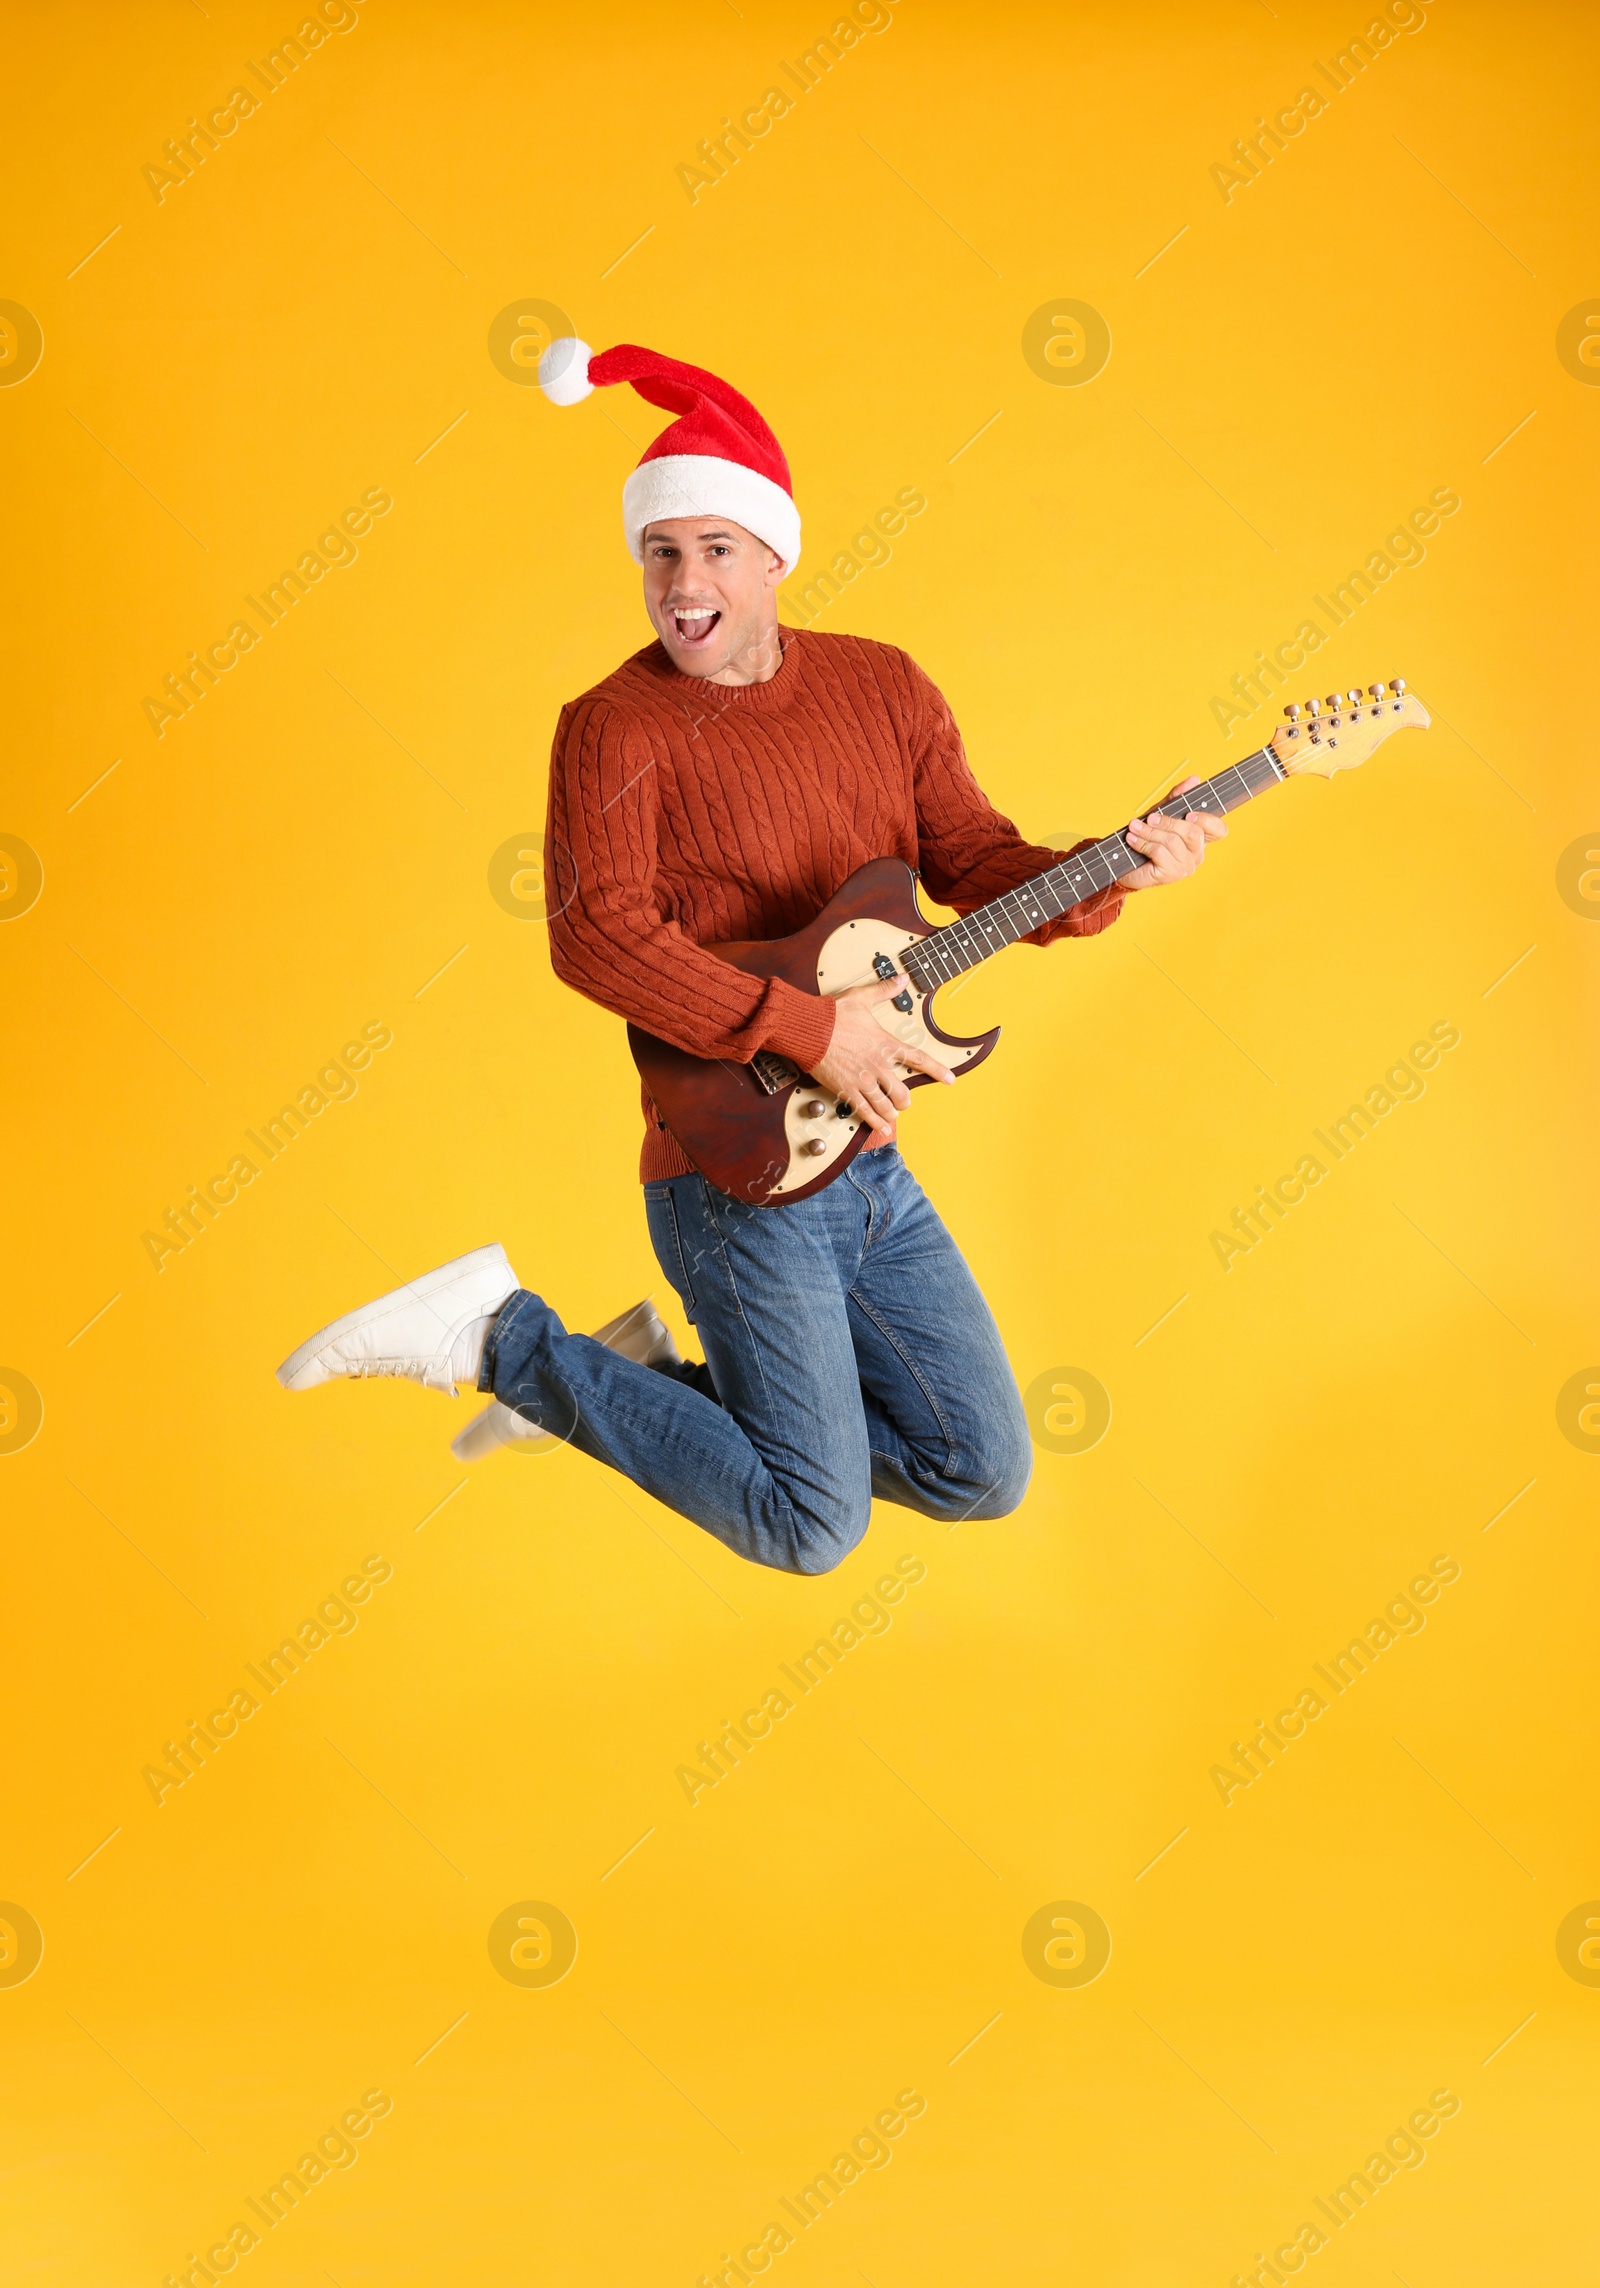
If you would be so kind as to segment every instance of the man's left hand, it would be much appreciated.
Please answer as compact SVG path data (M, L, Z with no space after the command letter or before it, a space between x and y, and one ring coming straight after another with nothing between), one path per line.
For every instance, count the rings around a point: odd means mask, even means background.
M1175 820L1165 817L1157 810L1144 819L1133 821L1125 834L1130 846L1147 862L1121 878L1121 888L1139 889L1173 883L1193 874L1203 861L1208 843L1226 836L1228 829L1224 819L1209 812L1190 812ZM1201 783L1193 774L1174 787L1172 795L1178 795Z

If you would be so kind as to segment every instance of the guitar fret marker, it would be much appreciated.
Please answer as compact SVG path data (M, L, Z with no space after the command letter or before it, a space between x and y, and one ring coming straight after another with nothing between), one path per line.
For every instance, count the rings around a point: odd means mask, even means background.
M912 958L935 969L923 992L938 983L967 970L999 947L1013 942L1109 887L1144 862L1119 833L1093 844L1022 885L923 938L900 954L902 967ZM1287 776L1270 746L1249 756L1196 787L1155 807L1157 815L1177 819L1194 810L1223 816Z
M902 970L922 1002L1002 948L1051 924L1134 873L1146 862L1121 830L1054 859L1042 872L940 927L930 927L916 900L912 868L882 860L859 870L793 940L765 942L750 973L825 995L850 991L869 966L880 978ZM718 1189L758 1207L811 1196L843 1171L863 1142L848 1101L834 1107L801 1096L817 1085L779 1055L763 1051L749 1066L729 1064L727 1082L689 1054L630 1026L630 1044L660 1115L695 1167ZM1428 714L1397 680L1370 688L1371 712L1355 692L1306 705L1268 746L1146 809L1142 816L1176 820L1190 812L1223 817L1290 776L1308 772L1327 777L1358 763L1394 730L1428 726ZM934 1048L958 1075L985 1060L996 1042L998 1029L968 1040L941 1033L931 1007L921 1011ZM904 1020L890 1029L914 1040L917 1003L903 993L892 1000ZM727 954L742 968L740 947Z

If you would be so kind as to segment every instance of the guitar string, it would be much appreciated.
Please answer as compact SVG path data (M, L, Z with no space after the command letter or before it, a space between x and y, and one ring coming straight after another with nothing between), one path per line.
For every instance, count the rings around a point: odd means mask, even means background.
M1145 862L1119 833L1096 841L1010 891L902 948L897 958L908 979L924 996L1037 928L1055 920ZM1269 745L1153 809L1158 815L1175 818L1215 806L1224 816L1290 776ZM1224 781L1236 780L1238 790L1230 801ZM1054 903L1054 911L1041 913L1037 908L1046 898ZM1096 879L1095 865L1104 869L1106 881ZM973 930L991 942L974 940ZM929 975L929 963L941 965Z
M924 994L1093 896L1144 862L1119 834L1101 839L983 906L901 949L898 961ZM1180 817L1190 811L1214 809L1226 814L1288 776L1270 748L1264 747L1183 794L1154 807L1161 816ZM1097 864L1107 878L1101 881L1095 870ZM931 976L917 973L931 966Z

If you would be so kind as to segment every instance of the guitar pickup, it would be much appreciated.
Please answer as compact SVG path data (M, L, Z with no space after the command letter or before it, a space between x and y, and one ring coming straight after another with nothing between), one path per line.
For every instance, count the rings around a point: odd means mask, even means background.
M880 951L873 956L873 967L879 980L888 981L900 974L894 961L887 953ZM903 989L892 1000L892 1006L903 1014L911 1014L915 1005L909 989Z
M763 1093L769 1096L777 1095L802 1077L797 1066L774 1052L763 1050L756 1053L749 1063L749 1069Z

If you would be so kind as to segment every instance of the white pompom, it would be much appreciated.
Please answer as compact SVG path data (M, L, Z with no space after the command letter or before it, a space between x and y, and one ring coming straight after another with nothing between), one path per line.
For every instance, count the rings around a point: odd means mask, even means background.
M592 353L588 345L576 337L563 337L550 343L540 358L538 373L540 386L551 402L559 406L573 406L592 393L593 385L587 376Z

